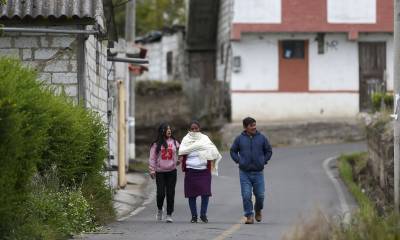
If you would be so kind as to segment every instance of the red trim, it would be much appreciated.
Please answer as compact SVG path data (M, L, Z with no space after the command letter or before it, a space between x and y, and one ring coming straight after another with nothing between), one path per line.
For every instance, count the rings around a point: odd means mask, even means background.
M305 93L314 94L329 93L333 94L338 93L346 93L357 94L360 92L356 90L318 90L300 91L288 91L270 90L242 90L238 89L236 90L231 90L231 93L283 93L281 94L288 93Z
M327 0L282 0L282 23L278 24L263 23L259 24L247 23L233 23L231 37L232 40L240 40L242 33L276 32L345 32L347 33L352 32L350 38L354 36L355 32L385 32L392 33L394 28L393 16L394 8L392 0L376 0L377 6L377 22L373 24L332 24L327 22Z

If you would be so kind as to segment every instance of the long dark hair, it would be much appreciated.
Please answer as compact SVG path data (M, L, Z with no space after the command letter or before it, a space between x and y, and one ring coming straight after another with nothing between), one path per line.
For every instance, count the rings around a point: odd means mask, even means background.
M156 140L150 145L153 146L153 144L157 144L156 149L156 153L157 155L160 151L162 145L166 149L169 147L165 138L167 129L170 127L168 123L164 122L163 124L162 122L158 128L158 132ZM176 143L177 141L173 135L171 133L171 137L174 141L175 146L176 148Z

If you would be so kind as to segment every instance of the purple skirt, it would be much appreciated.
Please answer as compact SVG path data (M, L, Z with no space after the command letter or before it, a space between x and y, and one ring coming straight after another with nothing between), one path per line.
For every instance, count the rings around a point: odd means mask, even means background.
M187 168L185 173L184 186L185 197L187 198L191 197L204 196L211 196L211 174L209 170L207 169L203 170L199 170Z

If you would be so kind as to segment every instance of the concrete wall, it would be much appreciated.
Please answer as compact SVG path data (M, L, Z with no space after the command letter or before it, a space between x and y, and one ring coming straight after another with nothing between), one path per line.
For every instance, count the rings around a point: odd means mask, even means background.
M281 23L281 0L250 0L252 1L244 0L234 0L234 16L233 21L236 23Z
M246 116L251 115L258 119L267 121L291 119L309 119L342 118L354 117L359 111L359 79L358 42L347 40L347 34L325 34L325 54L318 54L318 43L315 39L317 34L258 34L248 34L243 36L241 41L232 43L233 56L241 56L241 67L239 72L232 72L231 90L232 94L232 120L239 120ZM296 93L279 92L279 77L278 44L279 40L289 40L291 39L308 40L310 44L309 49L309 91ZM380 41L387 42L387 73L389 90L393 89L393 63L392 56L393 41L390 34L361 34L358 41Z
M376 12L377 0L353 0L349 1L347 0L327 0L327 4L328 22L331 23L376 23Z
M216 70L216 77L218 81L223 81L230 82L231 60L231 54L232 52L230 42L231 24L232 24L234 0L221 0L219 8L219 14L217 36L217 44L216 51L217 49Z

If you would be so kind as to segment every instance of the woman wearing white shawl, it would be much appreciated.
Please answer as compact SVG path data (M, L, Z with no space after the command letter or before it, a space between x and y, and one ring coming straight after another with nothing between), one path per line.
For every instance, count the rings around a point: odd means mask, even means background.
M191 223L197 223L197 216L196 198L200 195L202 200L201 203L200 218L204 223L208 223L207 214L208 201L211 194L211 173L218 176L218 164L222 157L215 146L207 135L202 134L200 131L200 125L197 121L193 121L190 126L190 131L183 139L179 149L179 156L183 156L182 169L185 173L185 179L184 183L185 197L188 198L190 208L192 216Z

